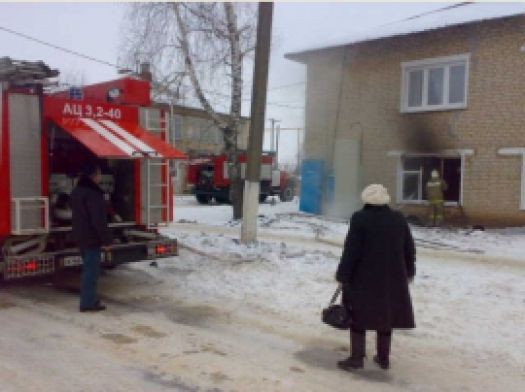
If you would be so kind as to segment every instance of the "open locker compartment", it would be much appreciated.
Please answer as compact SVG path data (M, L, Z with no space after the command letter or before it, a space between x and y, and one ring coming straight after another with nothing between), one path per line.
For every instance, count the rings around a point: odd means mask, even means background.
M140 226L151 229L167 224L171 216L169 203L171 191L170 183L169 160L165 158L149 157L141 157L132 154L126 157L111 152L111 147L100 143L95 146L83 142L86 136L78 136L79 130L65 129L53 122L48 133L49 194L51 217L51 230L62 231L70 229L71 216L70 207L70 195L78 179L78 175L85 161L96 161L102 172L101 188L104 192L108 210L108 220L110 227L123 227Z
M82 168L83 163L87 161L96 161L102 172L102 180L100 185L107 203L108 220L109 224L118 223L124 223L130 225L134 225L139 223L136 216L135 199L136 178L135 171L135 160L127 159L117 159L98 156L58 126L52 125L49 135L48 145L49 153L49 194L51 217L51 229L66 228L71 226L70 195L78 179L78 174Z

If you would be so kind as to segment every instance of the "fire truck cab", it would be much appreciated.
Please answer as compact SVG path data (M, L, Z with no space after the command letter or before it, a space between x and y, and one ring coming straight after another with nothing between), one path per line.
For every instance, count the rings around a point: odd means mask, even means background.
M101 185L107 204L108 221L114 240L111 249L103 254L103 264L109 265L175 255L179 252L176 241L159 234L158 229L173 219L173 189L170 162L175 159L185 159L186 155L169 145L168 128L169 115L151 104L149 82L133 77L52 93L46 90L46 84L59 73L42 63L14 61L4 57L0 62L0 209L0 278L5 280L51 274L61 269L81 265L81 258L71 235L71 210L69 200L80 169L86 160L96 160L102 169L103 177Z

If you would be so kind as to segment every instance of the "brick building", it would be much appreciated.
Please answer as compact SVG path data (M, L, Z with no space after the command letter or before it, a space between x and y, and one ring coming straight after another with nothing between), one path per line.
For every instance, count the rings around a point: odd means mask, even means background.
M484 4L456 5L413 19L386 26L360 39L351 39L330 47L311 49L289 54L287 58L306 64L307 80L303 182L301 206L302 210L347 217L360 206L359 193L363 186L370 183L383 183L390 190L393 205L409 215L425 216L427 208L425 185L432 169L439 169L450 187L446 194L446 218L449 222L494 225L524 225L525 219L525 4Z

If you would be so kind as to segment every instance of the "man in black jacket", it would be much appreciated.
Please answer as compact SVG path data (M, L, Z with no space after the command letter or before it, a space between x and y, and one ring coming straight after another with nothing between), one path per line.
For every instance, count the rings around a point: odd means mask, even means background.
M99 166L94 163L87 163L82 170L80 178L71 195L72 213L72 223L73 235L80 249L83 262L83 269L80 302L80 311L100 311L106 308L97 297L97 284L100 273L101 254L102 248L110 245L112 241L107 224L107 212L103 192L99 186L101 179L101 171Z
M343 284L343 299L346 306L351 309L352 318L351 337L351 356L346 360L339 362L338 366L345 370L362 368L365 355L365 335L367 329L377 331L377 354L373 359L381 368L388 369L392 329L409 329L415 327L413 309L408 284L415 275L415 245L408 225L402 214L389 208L390 197L386 189L382 185L374 184L366 187L362 194L364 208L353 215L336 276L337 281Z

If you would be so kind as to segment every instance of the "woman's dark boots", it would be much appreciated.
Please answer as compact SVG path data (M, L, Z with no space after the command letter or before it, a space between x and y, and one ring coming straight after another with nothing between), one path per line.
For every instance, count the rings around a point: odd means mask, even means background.
M354 331L352 330L350 334L351 342L351 356L345 360L338 362L338 367L344 370L348 370L357 369L363 368L364 364L364 358L366 354L366 335L365 331Z
M391 331L387 332L381 332L377 331L377 354L373 357L374 362L378 364L382 369L387 370L390 366L389 359L391 343L391 339L392 333Z

